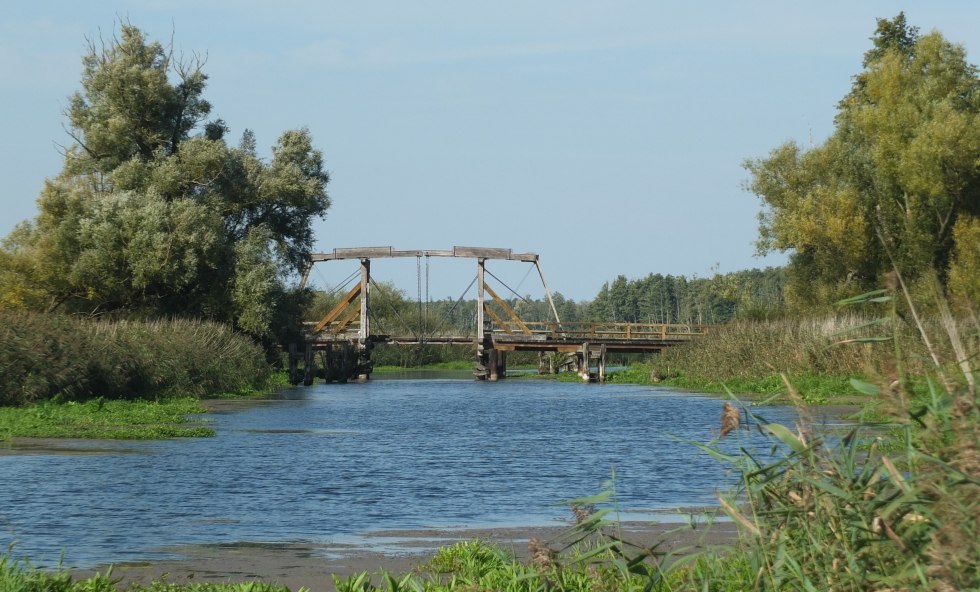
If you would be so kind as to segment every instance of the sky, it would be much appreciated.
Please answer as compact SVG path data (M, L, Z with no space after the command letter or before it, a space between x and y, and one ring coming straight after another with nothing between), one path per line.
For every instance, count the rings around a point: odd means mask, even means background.
M971 62L980 61L980 3L970 0L897 2L824 0L820 2L752 1L731 2L528 0L467 1L113 0L94 2L36 0L5 7L0 26L0 107L5 117L0 152L0 236L36 214L36 199L45 180L61 171L67 97L80 88L81 60L88 39L111 36L126 19L153 39L172 44L177 54L205 56L212 115L224 120L236 145L244 129L252 129L264 157L282 132L306 126L326 161L332 205L325 219L314 222L318 251L367 246L438 250L461 246L497 247L538 254L549 288L573 300L588 300L619 274L635 280L656 273L697 277L786 263L787 254L755 255L760 199L745 190L745 159L762 158L781 143L820 144L832 131L837 102L848 92L879 19L905 12L909 23L963 45ZM475 273L475 262L431 259L426 287L425 263L410 259L372 262L375 280L390 281L413 298L419 290L432 299L459 298ZM537 275L524 263L489 262L488 267L508 289L535 297L544 295ZM321 287L334 287L357 267L352 263L319 263L311 277Z

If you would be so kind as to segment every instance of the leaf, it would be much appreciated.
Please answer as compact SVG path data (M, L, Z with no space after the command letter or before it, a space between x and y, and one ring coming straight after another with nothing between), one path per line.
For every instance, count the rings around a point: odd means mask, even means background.
M880 396L880 390L878 386L852 377L849 382L854 389L864 394L872 396Z
M695 441L689 441L688 443L693 445L710 455L714 459L732 464L736 464L740 459L740 457L723 453L712 447Z
M719 497L719 501L723 508L732 518L757 537L761 537L761 532L755 524L751 522L748 518L741 513L732 505L722 497Z
M842 489L832 484L828 480L816 479L806 476L802 476L803 480L822 490L843 500L851 501L852 496Z
M873 336L871 337L865 337L841 340L834 344L841 345L853 343L869 343L886 342L894 340L892 337L884 336Z
M888 294L887 290L883 289L880 289L835 302L836 305L841 306L864 303L867 302L886 302L892 299Z
M764 425L765 429L771 433L797 453L801 453L805 451L807 447L801 439L784 426L780 424L771 423Z
M580 555L576 555L572 561L574 563L584 563L588 560L609 550L613 549L618 545L614 542L607 542L592 549Z

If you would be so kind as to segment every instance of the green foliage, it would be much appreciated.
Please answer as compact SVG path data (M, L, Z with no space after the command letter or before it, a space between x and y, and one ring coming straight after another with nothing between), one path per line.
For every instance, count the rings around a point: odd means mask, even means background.
M553 562L546 565L542 563L523 563L497 547L483 541L475 540L460 543L439 550L434 558L419 568L422 574L407 574L399 577L383 571L380 575L383 583L377 586L370 574L364 573L344 578L334 578L338 592L370 592L384 590L391 592L402 590L437 592L476 590L495 590L519 592L536 592L549 589L566 590L570 592L604 590L640 591L646 589L647 580L629 572L625 575L609 563L597 562L589 566L584 562L571 561L565 565ZM664 586L653 590L670 590Z
M79 401L97 397L112 399L152 399L176 396L202 396L224 392L240 392L262 388L269 372L262 350L247 337L233 332L225 325L189 321L123 322L95 321L64 316L0 311L0 405L14 405L51 399Z
M957 221L953 232L955 245L950 266L949 281L949 288L954 297L969 303L980 303L980 244L980 217L964 217Z
M487 542L475 539L473 540L460 542L450 546L440 548L430 560L423 565L423 569L437 574L460 573L472 576L480 576L492 570L498 569L509 562L513 562L514 558L505 554L498 548Z
M238 147L226 144L224 136L228 129L222 120L205 121L212 107L203 97L206 80L201 60L174 61L171 48L147 40L138 28L124 22L117 37L90 45L83 61L82 90L72 96L67 111L73 143L66 148L63 172L46 183L38 200L39 214L34 221L22 224L4 240L0 249L0 307L44 311L55 310L138 318L179 315L231 323L268 343L283 337L284 317L296 314L301 297L287 295L286 279L304 268L314 241L311 220L324 215L330 203L325 190L329 177L307 129L287 131L279 137L268 163L257 156L254 136L246 130Z
M215 435L211 429L188 420L188 415L206 412L197 399L183 398L160 401L115 401L98 399L82 403L63 403L43 402L20 407L0 407L0 441L15 437L113 439L135 440L162 439L178 437L206 437Z
M980 184L980 80L975 67L967 62L964 49L945 40L937 31L920 37L901 14L891 21L879 20L873 49L865 55L865 70L856 76L851 92L840 102L834 134L823 144L806 150L792 143L777 147L767 158L746 162L751 178L748 188L762 198L765 208L760 217L759 252L792 250L787 301L804 309L872 288L893 265L907 271L937 269L944 280L957 244L956 227L972 227L980 211L976 197ZM962 248L954 267L960 280L979 275L974 249Z
M245 331L257 336L268 336L272 331L273 323L285 297L282 284L277 281L276 262L266 247L272 238L268 229L258 228L253 230L234 248L237 264L237 273L234 277L231 295L235 310L238 326Z

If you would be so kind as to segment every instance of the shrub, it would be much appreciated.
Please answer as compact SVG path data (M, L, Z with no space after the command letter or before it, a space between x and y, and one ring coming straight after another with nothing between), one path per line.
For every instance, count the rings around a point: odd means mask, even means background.
M269 372L262 349L248 338L220 324L187 320L135 321L101 321L62 316L3 311L0 316L0 404L15 405L44 400L84 400L96 397L111 399L159 398L178 395L199 397L213 393L245 390L260 387Z

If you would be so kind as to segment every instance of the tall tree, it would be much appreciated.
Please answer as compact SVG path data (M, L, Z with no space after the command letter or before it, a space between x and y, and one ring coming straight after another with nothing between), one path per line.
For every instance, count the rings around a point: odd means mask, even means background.
M246 129L238 146L226 144L227 125L219 119L208 120L212 107L203 97L207 79L201 59L177 60L171 48L147 40L141 30L125 22L112 40L91 43L83 60L82 89L71 97L67 113L72 143L66 147L64 168L58 176L46 182L38 200L39 214L33 221L20 224L3 242L0 251L0 305L70 312L200 316L233 323L265 339L276 331L278 309L287 304L285 281L303 267L313 245L312 220L324 216L331 202L325 190L330 177L307 129L286 131L279 137L268 163L258 156L254 135Z
M823 144L806 150L793 143L783 144L765 158L745 163L751 177L749 188L763 199L758 248L760 252L792 250L787 297L798 305L814 304L875 285L894 264L911 276L930 267L947 277L955 242L954 228L980 215L980 82L976 67L968 63L962 46L951 44L938 31L922 36L900 14L892 20L879 20L872 47L865 55L864 70L855 77L852 89L839 103L834 134Z

